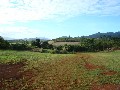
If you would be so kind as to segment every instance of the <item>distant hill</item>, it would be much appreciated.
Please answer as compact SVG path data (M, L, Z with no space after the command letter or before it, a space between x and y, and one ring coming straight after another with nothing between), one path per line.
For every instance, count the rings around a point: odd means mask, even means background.
M64 36L54 39L51 39L55 42L80 42L81 40L81 38L95 38L108 37L108 38L111 37L116 37L120 38L120 32L119 31L117 32L113 32L101 33L99 32L88 36L84 36L78 37L80 36L76 37Z
M81 37L90 38L99 38L104 36L109 37L119 37L120 39L120 31L116 32L113 32L101 33L100 32L87 36L76 37L64 36L54 39L52 39L53 41L62 42L79 42ZM43 37L29 38L19 39L15 39L7 37L2 37L6 40L11 41L27 41L25 40L30 41L32 41L37 39L41 39L42 41L51 40L48 38Z
M25 41L32 42L30 41L35 41L36 39L40 39L41 41L45 41L50 40L50 39L42 37L38 37L40 38L30 38L18 39L7 38L3 38L6 40L11 43L23 43Z
M112 32L102 33L98 32L98 33L87 36L85 36L83 37L90 38L99 38L103 36L110 37L119 37L120 39L120 32L119 31L117 32Z
M50 40L50 39L43 37L38 37L34 38L25 38L22 40L33 41L37 39L39 39L43 41Z
M25 40L29 41L33 41L37 39L39 39L43 41L50 40L50 39L43 37L36 38L38 37L34 38L29 38L19 39L15 39L7 37L2 37L6 40L11 41L27 41Z
M3 36L4 40L14 40L14 38L4 37Z

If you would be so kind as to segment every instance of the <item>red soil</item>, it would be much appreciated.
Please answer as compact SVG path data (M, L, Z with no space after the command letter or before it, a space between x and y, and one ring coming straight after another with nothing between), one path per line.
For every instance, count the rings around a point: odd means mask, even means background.
M10 64L0 64L0 89L5 90L17 90L21 88L25 85L26 85L26 82L29 86L30 85L35 81L32 79L31 78L35 76L35 75L32 70L24 71L23 68L25 65L25 63L23 62L19 62L15 64L8 63ZM14 83L15 81L15 85Z
M117 72L115 71L107 70L104 66L100 66L89 63L85 61L85 65L84 65L86 69L92 70L95 69L100 69L104 71L100 74L105 75L109 75L109 76L117 74ZM93 85L91 89L92 90L120 90L120 85L108 84L104 84L106 85Z
M85 66L85 68L90 70L93 69L104 69L104 66L100 66L96 65L86 62L84 66Z
M120 90L120 85L108 84L104 84L106 85L96 85L92 86L91 90Z
M84 65L86 69L92 70L95 69L100 69L104 71L100 74L105 75L114 75L118 73L115 71L107 70L104 66L100 66L89 63L85 61L85 65Z
M117 74L117 72L115 71L105 71L101 73L101 74L105 75L109 75L109 76Z
M14 79L18 79L21 78L21 72L20 74L21 68L22 67L24 66L24 63L19 62L15 64L8 63L10 64L0 64L0 80L10 79L10 78Z

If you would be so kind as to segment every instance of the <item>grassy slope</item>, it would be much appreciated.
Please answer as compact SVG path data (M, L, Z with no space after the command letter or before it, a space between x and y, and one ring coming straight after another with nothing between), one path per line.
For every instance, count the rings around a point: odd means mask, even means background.
M120 51L111 52L107 53L103 52L95 53L80 53L75 55L67 54L43 54L35 52L30 52L24 51L26 52L10 51L0 51L0 61L1 63L14 62L14 63L22 60L26 60L26 64L27 64L24 68L25 71L30 70L32 70L35 74L35 76L31 77L35 80L34 81L31 85L27 85L27 81L26 84L21 88L32 90L41 90L45 89L50 90L65 90L69 89L74 90L89 90L92 86L96 85L109 84L120 84ZM103 73L108 72L111 71L115 71L115 75L114 73L109 75L110 74L105 74Z
M66 44L69 45L79 45L81 43L79 42L59 42L49 41L48 43L53 45L56 46L60 46L61 45L62 46Z

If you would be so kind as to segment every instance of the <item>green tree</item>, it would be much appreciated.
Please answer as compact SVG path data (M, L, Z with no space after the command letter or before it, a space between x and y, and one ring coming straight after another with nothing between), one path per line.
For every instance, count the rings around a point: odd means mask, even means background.
M53 45L49 44L48 41L45 41L41 43L41 48L46 49L53 49Z
M5 40L0 36L0 49L9 49L10 47L10 46L9 42Z
M31 42L31 43L32 46L36 46L40 48L41 48L41 43L40 39L36 39L36 40Z

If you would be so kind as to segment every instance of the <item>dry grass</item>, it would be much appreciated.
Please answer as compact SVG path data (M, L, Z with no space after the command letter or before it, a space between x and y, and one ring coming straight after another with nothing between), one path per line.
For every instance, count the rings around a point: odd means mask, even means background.
M61 45L62 46L66 44L69 45L79 45L81 43L79 42L59 42L49 41L49 44L51 44L55 46L60 46Z

